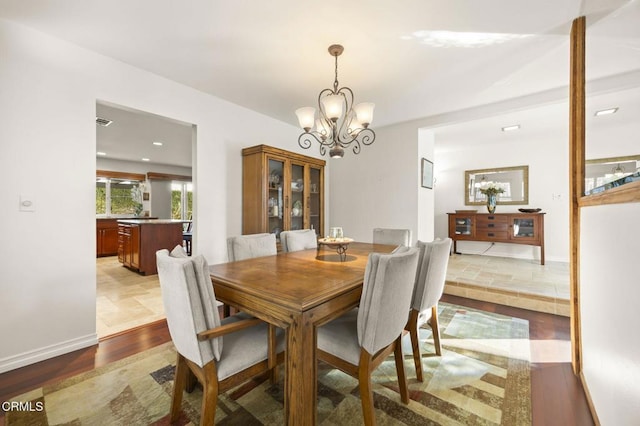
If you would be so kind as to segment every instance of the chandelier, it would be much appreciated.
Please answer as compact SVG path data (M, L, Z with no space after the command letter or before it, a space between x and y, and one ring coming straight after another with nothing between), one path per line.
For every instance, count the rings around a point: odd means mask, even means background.
M363 103L353 106L354 98L352 90L348 87L338 87L338 58L342 53L344 49L342 45L331 45L328 49L329 53L335 57L335 78L332 89L328 88L322 90L318 97L319 118L315 119L315 107L300 108L295 111L300 125L305 130L298 138L299 146L305 149L310 148L314 140L320 144L320 154L324 155L328 147L331 158L341 158L344 154L344 149L352 146L352 150L356 155L361 151L361 145L371 145L375 140L375 132L368 127L372 120L374 107L374 103Z

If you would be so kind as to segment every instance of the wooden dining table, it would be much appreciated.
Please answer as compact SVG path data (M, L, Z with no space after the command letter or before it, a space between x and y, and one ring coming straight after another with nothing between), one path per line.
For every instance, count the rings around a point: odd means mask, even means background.
M317 342L316 328L341 315L359 304L368 256L372 252L390 253L396 246L354 242L350 244L348 253L343 261L334 250L321 248L280 254L215 265L210 267L212 281L217 299L240 310L286 330L285 381L284 385L285 419L287 425L314 425L316 421L317 371L316 346Z

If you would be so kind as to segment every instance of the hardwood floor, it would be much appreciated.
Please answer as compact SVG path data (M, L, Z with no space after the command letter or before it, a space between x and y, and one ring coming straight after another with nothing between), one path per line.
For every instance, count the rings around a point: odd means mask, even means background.
M527 319L530 325L530 338L532 346L531 385L533 425L594 425L581 382L573 374L567 351L570 334L569 318L453 296L444 295L442 301L496 313ZM0 375L0 401L5 401L12 397L37 387L90 370L148 349L171 340L164 319L101 340L98 346L80 350L32 365L8 372ZM4 425L4 415L0 409L0 425Z

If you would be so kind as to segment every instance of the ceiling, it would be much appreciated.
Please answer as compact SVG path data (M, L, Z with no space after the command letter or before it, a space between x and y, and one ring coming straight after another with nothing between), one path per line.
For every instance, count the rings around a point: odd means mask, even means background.
M338 42L346 48L339 60L339 85L352 88L357 100L376 103L373 128L419 118L431 117L519 98L567 86L569 71L569 32L572 19L586 14L590 39L588 63L589 79L606 78L640 70L640 0L405 0L393 3L386 0L328 0L313 4L294 0L250 1L191 0L185 3L168 0L105 1L89 0L0 0L0 18L11 20L227 100L296 126L295 108L315 105L319 91L332 85L335 65L326 47Z
M143 161L152 164L161 164L178 166L191 168L192 162L192 125L152 114L98 102L96 106L96 116L113 122L107 126L96 125L96 150L99 158L114 159L139 162ZM153 143L160 143L163 145L157 145Z

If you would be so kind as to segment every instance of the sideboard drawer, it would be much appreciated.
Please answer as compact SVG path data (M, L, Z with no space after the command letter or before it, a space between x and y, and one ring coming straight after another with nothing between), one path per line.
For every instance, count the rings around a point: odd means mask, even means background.
M504 222L493 223L489 222L490 223L478 223L477 228L478 231L486 231L491 232L496 231L503 232L507 232L509 229L508 223Z
M478 229L476 232L476 239L501 240L508 240L508 231L504 230L499 230L499 231L488 229Z
M478 215L477 220L477 226L485 228L492 224L495 226L499 225L503 225L506 227L509 222L509 218L504 215Z

